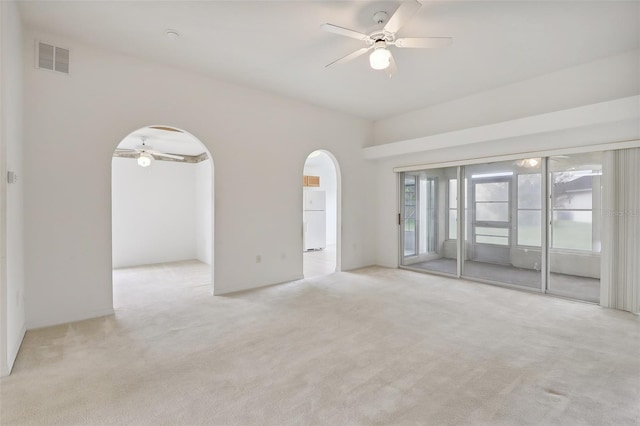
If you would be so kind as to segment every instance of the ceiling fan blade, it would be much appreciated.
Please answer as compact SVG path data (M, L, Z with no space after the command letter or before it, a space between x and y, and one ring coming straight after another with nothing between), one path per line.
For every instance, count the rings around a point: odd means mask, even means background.
M418 11L422 7L421 3L420 3L415 0L405 0L398 8L385 25L384 30L394 34Z
M130 153L134 153L139 151L135 149L120 148L116 148L115 152Z
M373 46L369 47L365 47L360 49L345 56L326 65L325 68L336 64L343 63L347 62L357 57L362 55L373 48Z
M332 24L326 23L321 25L321 28L326 31L329 32L353 38L364 41L370 37L368 35L349 29L334 25Z
M149 150L151 151L147 151L147 152L155 157L164 157L179 160L184 160L184 157L177 155L173 154L163 153L155 151Z
M171 127L161 126L150 126L150 128L158 130L162 130L172 132L184 133L182 131Z
M390 62L389 66L385 69L385 71L388 77L392 79L393 75L397 73L397 66L393 56L390 51Z
M428 37L424 38L400 38L395 41L395 45L400 48L439 48L446 47L450 46L453 42L452 37Z

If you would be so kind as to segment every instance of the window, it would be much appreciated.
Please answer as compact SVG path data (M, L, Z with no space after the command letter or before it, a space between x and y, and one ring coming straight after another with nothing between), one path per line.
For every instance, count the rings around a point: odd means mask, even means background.
M457 207L457 179L449 179L448 183L448 237L449 239L453 240L457 239L457 220L458 216Z
M599 186L594 185L595 178L600 176L601 172L594 170L567 170L552 173L552 248L589 251L599 251L599 247L594 247L593 220L593 206L594 196L599 194ZM598 194L594 193L596 189Z
M522 174L518 175L517 180L518 193L517 198L517 245L524 246L530 246L541 247L541 227L542 223L541 210L541 173L534 174Z
M417 255L417 244L416 239L417 231L416 227L417 221L417 184L416 186L417 177L413 176L407 175L404 180L404 256Z
M509 178L503 178L501 173L497 173L486 177L483 174L482 179L474 179L473 185L474 207L474 242L477 244L489 244L509 246L510 218L509 206L510 194L510 182Z

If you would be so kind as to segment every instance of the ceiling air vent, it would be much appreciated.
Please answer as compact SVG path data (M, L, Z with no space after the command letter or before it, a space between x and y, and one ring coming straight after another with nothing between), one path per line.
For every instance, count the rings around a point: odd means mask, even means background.
M43 69L55 71L67 74L69 73L69 50L44 43L38 41L37 46L37 67Z

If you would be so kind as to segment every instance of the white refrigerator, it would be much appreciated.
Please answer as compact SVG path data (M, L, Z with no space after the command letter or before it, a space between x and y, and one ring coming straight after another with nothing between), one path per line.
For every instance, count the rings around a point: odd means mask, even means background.
M326 203L326 198L325 191L320 191L304 190L303 222L304 228L304 251L322 249L326 248L326 213L325 209Z

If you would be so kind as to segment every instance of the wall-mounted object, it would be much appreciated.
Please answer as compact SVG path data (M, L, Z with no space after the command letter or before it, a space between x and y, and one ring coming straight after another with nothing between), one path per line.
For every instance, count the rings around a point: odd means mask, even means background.
M36 41L36 67L42 69L60 72L60 73L69 74L70 53L69 49L67 49Z
M303 176L303 186L306 187L320 187L320 177L318 176L305 176L307 175Z
M10 184L15 184L17 181L17 176L15 172L13 171L8 171L7 174L7 183Z

